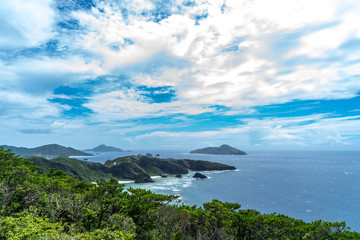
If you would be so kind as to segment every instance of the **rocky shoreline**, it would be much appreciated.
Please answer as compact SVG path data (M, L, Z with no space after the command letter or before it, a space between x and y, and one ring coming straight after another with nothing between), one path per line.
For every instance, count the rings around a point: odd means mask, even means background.
M38 173L49 173L52 169L61 170L67 173L71 176L77 176L82 180L93 182L97 180L106 180L112 178L118 179L120 181L127 179L139 183L153 182L154 181L152 176L180 175L189 173L189 171L211 171L236 170L236 168L225 164L200 160L182 159L162 158L140 155L135 156L128 156L106 161L105 164L98 163L62 157L49 160L41 157L30 157L29 160L34 162L34 165L39 166Z

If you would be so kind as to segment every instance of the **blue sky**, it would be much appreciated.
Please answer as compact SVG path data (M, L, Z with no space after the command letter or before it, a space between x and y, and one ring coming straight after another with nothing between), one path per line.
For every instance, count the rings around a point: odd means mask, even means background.
M83 149L96 146L102 143L126 149L191 149L208 146L216 146L226 143L244 150L360 150L360 2L352 0L272 0L201 0L197 1L181 0L164 1L154 0L94 1L76 0L13 0L1 2L0 15L0 144L31 147L52 143Z

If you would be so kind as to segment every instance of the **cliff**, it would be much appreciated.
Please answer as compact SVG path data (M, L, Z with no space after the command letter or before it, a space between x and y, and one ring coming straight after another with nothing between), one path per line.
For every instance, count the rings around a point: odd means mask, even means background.
M237 168L225 164L212 162L208 161L198 160L183 159L161 158L152 157L146 156L126 156L128 157L123 157L112 160L105 161L105 166L114 166L120 163L125 162L129 162L137 165L143 169L151 175L174 174L183 174L188 173L189 170L196 171L201 171L224 170L234 170Z
M51 168L64 171L71 176L78 176L82 180L92 182L98 179L109 179L112 177L118 179L129 179L134 180L137 182L152 182L151 175L174 174L183 174L188 173L189 170L199 171L218 170L234 170L237 168L224 164L205 161L182 159L163 159L145 156L128 156L106 161L104 165L103 164L62 157L56 158L49 160L39 157L32 157L28 159L34 162L34 165L39 167L38 171L41 173L49 173Z

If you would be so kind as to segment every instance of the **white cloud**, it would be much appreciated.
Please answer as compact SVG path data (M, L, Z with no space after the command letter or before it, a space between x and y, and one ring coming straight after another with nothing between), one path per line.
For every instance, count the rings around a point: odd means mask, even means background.
M351 10L341 14L342 15L333 18L334 26L330 26L326 28L304 36L301 40L301 46L297 49L288 54L290 55L288 56L305 55L312 57L323 57L328 55L327 51L333 50L339 47L348 40L355 38L360 38L360 30L357 23L360 22L360 17L359 15L360 7L358 3L356 3L349 6Z
M326 115L318 114L308 116L300 117L271 118L259 119L240 119L245 123L241 125L211 131L183 132L155 131L132 138L132 141L140 143L145 142L150 139L155 139L159 142L165 141L174 142L183 142L189 144L203 145L211 139L211 143L218 142L232 142L250 148L255 146L254 142L265 148L270 148L273 146L278 146L283 148L290 147L300 147L311 148L326 147L334 145L343 146L352 145L353 141L352 137L357 137L360 130L360 119L356 117L346 117L330 118Z
M154 103L150 103L148 99L133 89L125 89L96 95L87 103L83 105L88 108L89 108L97 114L92 118L103 121L121 120L148 117L156 117L182 113L190 115L196 115L201 113L214 111L213 109L189 103L176 101L174 102Z
M79 129L84 127L86 126L82 123L79 123L77 120L76 122L72 121L58 120L54 122L49 126L53 129L57 131L72 131L76 129Z
M156 74L152 74L140 73L136 74L133 78L135 84L139 85L143 85L151 87L171 86L175 86L181 83L183 78L189 77L188 80L190 81L191 76L189 74L189 70L187 69L172 69L167 68L163 69L159 69L161 70Z
M105 7L104 13L94 9L92 13L78 12L73 14L79 20L82 25L87 27L90 32L81 39L77 39L77 43L79 47L83 47L86 50L102 57L104 70L109 72L118 66L135 63L140 60L141 61L147 59L160 49L156 45L152 45L152 43L159 40L153 38L159 37L159 26L155 23L135 19L131 20L131 24L127 25L121 13L114 11L109 7ZM125 39L130 39L136 43L135 45L126 45ZM115 46L119 46L120 50L115 50L111 48L111 44L115 44ZM146 41L136 38L140 34L148 40Z
M21 59L12 66L9 66L9 69L11 69L15 72L35 74L43 73L50 74L64 73L77 74L87 74L100 75L105 74L99 66L99 62L95 59L95 60L88 61L76 56L71 57L61 58L53 58L45 57L38 59L31 59L25 58Z
M323 56L325 50L334 49L351 37L358 36L356 25L354 21L357 17L357 9L352 1L322 0L316 2L309 0L288 1L284 0L268 1L264 0L252 1L235 1L226 1L226 8L221 12L222 1L199 1L195 7L185 7L182 14L174 14L158 23L150 21L145 17L137 14L143 9L152 9L153 5L148 1L124 3L132 12L126 20L118 8L102 3L103 11L99 11L95 8L90 12L77 12L73 14L89 32L80 38L76 37L74 44L87 50L99 58L100 62L96 65L98 73L116 74L122 71L131 73L135 84L145 85L150 87L171 86L176 90L178 103L151 104L136 100L119 100L120 95L111 100L112 94L98 96L88 106L98 112L114 118L125 115L129 117L140 117L153 116L157 111L164 115L187 111L175 107L180 105L193 106L188 112L204 112L204 106L222 105L237 109L247 107L287 102L296 99L333 99L354 97L360 88L359 82L351 77L360 74L360 68L354 63L343 66L336 62L303 62L294 67L285 65L291 55L306 54L310 57ZM302 36L300 47L293 43L293 47L283 53L281 47L271 45L277 36L290 34L307 28L313 29L310 35ZM169 55L187 61L188 65L179 67L169 66L153 66L152 57L161 52L165 52ZM208 13L208 17L201 20L199 25L195 25L193 15ZM332 23L337 20L339 24L328 28L315 30L319 26ZM238 47L238 52L231 52L222 51L228 46ZM112 49L113 44L118 44L118 49ZM347 59L354 59L350 52ZM145 66L138 70L137 64ZM127 39L131 40L132 44L126 43ZM147 64L152 70L148 73ZM291 73L282 74L287 71Z
M0 24L0 48L27 47L32 47L42 43L50 38L54 35L52 27L53 27L55 14L51 6L52 4L52 0L13 0L9 1L1 1L0 18L3 21Z
M50 103L42 96L36 96L28 94L23 92L15 91L4 90L0 90L0 100L3 105L0 109L5 117L12 119L18 117L28 119L37 119L46 117L51 116L58 116L60 112L61 107L57 107L57 106Z
M309 0L297 0L293 1L281 0L268 1L264 0L256 0L246 5L249 9L248 12L254 17L254 21L263 21L266 26L272 27L278 29L287 29L302 28L309 24L316 24L326 22L332 19L336 13L337 8L339 4L339 1L333 0L319 0L315 1ZM234 0L230 2L237 2Z
M73 56L75 57L55 58L43 57L38 59L30 58L21 58L6 65L0 62L0 73L4 73L3 77L0 81L7 89L11 89L15 91L21 91L31 93L36 95L41 94L46 97L58 86L76 81L83 81L83 79L93 77L103 73L102 69L99 67L99 63L95 60L87 61L79 57Z
M350 143L354 140L350 138L357 136L357 131L360 130L360 119L357 117L332 117L330 118L326 115L317 114L309 116L299 117L275 118L270 118L262 120L253 119L245 120L249 129L261 135L263 138L258 140L264 141L268 144L283 145L281 146L290 145L301 145L310 147L312 146L340 144L345 145L352 144Z
M99 69L96 61L85 62L82 58L77 57L63 58L55 58L43 57L38 59L21 57L21 58L5 63L0 61L1 86L0 91L0 111L6 121L13 121L13 119L20 118L25 122L29 120L38 119L39 123L41 122L48 126L46 118L60 117L62 111L69 110L70 106L52 103L47 100L53 97L53 92L56 87L76 81L83 81L84 77L92 77L97 75L101 69ZM34 129L39 128L35 124ZM24 129L24 126L19 127Z

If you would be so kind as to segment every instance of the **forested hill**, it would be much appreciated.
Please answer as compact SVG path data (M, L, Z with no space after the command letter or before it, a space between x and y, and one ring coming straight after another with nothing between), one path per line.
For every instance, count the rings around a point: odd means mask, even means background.
M49 173L51 169L61 170L72 176L79 176L80 180L84 180L89 182L93 182L97 179L102 179L107 180L111 178L122 179L129 179L134 180L137 182L152 182L151 176L155 175L170 174L183 174L188 173L189 170L200 171L223 170L235 170L235 167L224 164L206 161L183 159L164 159L145 156L127 156L107 161L104 165L100 163L96 163L63 157L60 157L49 160L39 157L33 157L27 158L40 168L37 170L41 173Z
M33 148L17 147L5 145L0 146L4 148L4 149L8 149L15 153L15 154L20 155L24 157L37 156L46 158L50 159L51 158L59 157L80 156L91 156L93 155L70 147L66 147L56 144L47 144L49 145L45 145L38 147Z
M195 153L200 154L206 154L225 155L247 155L247 153L243 151L230 146L225 144L222 145L218 147L208 147L191 151L190 153L195 154Z
M40 239L55 240L64 239L73 240L80 239L99 240L103 239L142 240L166 240L170 239L189 240L204 239L218 240L229 239L243 240L272 239L282 240L289 239L307 239L356 240L360 239L360 234L356 232L349 232L344 222L329 222L320 220L309 223L279 214L262 214L255 210L241 209L240 204L223 202L216 200L206 203L202 207L190 206L176 204L178 196L156 194L144 189L124 189L124 185L120 184L114 179L107 181L99 181L95 184L89 183L70 176L62 171L51 170L45 174L39 174L31 162L12 153L4 150L0 147L0 239Z

